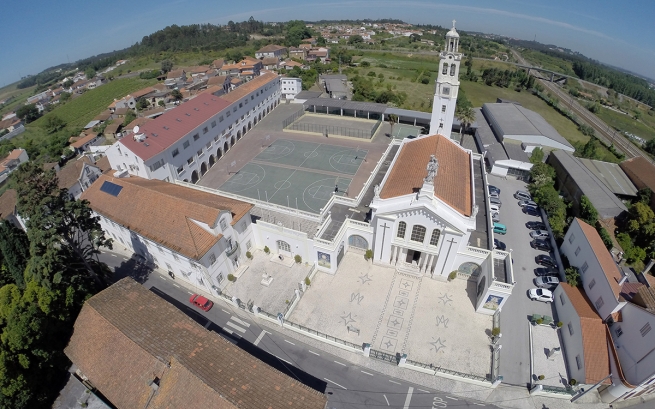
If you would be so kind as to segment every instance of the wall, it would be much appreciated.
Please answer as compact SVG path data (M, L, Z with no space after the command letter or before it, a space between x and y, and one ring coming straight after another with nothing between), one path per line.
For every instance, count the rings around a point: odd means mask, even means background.
M308 239L306 233L293 230L282 226L278 226L264 221L260 219L256 223L252 224L252 235L256 248L263 249L266 245L272 254L278 254L277 240L281 240L286 242L290 245L293 255L297 254L301 256L303 261L311 263L316 262L316 256L313 250L313 241Z
M638 385L648 381L655 375L655 315L635 305L628 303L621 310L622 322L612 323L610 332L616 346L619 359L627 381L634 385ZM648 324L651 329L642 337L641 330ZM620 337L617 332L619 327L622 332Z
M564 357L566 361L570 378L574 378L580 382L584 382L586 378L585 374L584 357L584 352L580 319L577 312L562 287L558 286L553 293L554 297L554 302L556 309L558 319L564 324L559 330L563 345L563 349ZM577 369L576 356L580 355L581 369ZM568 327L570 322L573 330L573 335L570 334ZM598 342L604 342L604 340L598 340Z

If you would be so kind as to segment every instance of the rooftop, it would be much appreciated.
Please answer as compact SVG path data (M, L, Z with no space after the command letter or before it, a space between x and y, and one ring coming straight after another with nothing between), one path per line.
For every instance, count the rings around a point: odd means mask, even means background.
M616 298L619 299L621 288L618 282L622 279L622 275L612 256L605 246L603 242L595 228L578 218L573 221L579 223L581 229L592 249L609 283Z
M70 189L74 184L78 182L81 176L84 167L89 165L94 166L89 158L84 156L79 159L70 162L65 166L57 173L58 183L58 187L62 189Z
M16 190L12 189L7 189L0 197L0 218L5 221L8 217L16 212L17 196Z
M607 187L610 191L616 195L631 196L636 196L638 190L618 164L583 158L579 158L580 162Z
M655 192L655 165L651 164L646 158L639 156L622 162L621 161L620 166L625 172L636 186L638 188L648 187Z
M415 193L423 186L423 180L426 175L426 167L431 155L435 155L439 165L438 171L434 181L434 187L435 195L454 209L466 216L470 216L472 212L471 171L470 154L444 136L438 135L431 135L422 137L404 142L380 193L380 198L385 199Z
M213 332L204 328L178 309L130 278L125 278L86 301L75 323L74 331L65 353L101 393L119 409L128 409L148 407L154 409L195 408L310 408L323 409L328 401L325 395L276 370ZM156 380L159 387L155 390L149 385Z
M231 102L235 102L242 98L247 97L250 93L267 84L278 79L278 75L272 72L263 70L260 75L256 77L250 81L240 86L231 92L225 95L221 96L221 99Z
M387 108L387 104L382 104L370 102L350 101L331 98L312 98L314 99L309 99L303 104L305 107L314 105L323 107L340 108L350 110L366 111L381 114L385 112Z
M201 258L222 238L221 234L215 235L202 228L201 223L213 228L216 224L221 211L229 211L232 215L232 225L236 224L254 205L158 180L148 180L137 177L117 178L104 174L84 192L81 198L88 200L93 211L175 252L196 260ZM109 182L121 187L120 191L115 195L101 191L103 184Z

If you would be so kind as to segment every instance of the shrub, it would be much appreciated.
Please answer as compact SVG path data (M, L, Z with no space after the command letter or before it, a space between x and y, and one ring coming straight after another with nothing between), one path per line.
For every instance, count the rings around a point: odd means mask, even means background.
M543 322L543 318L539 318L536 320L536 324L541 325Z
M228 274L227 279L228 277L228 281L233 282L237 281L236 280L236 277L232 274L230 274L232 273Z
M307 286L310 286L311 282L310 278L309 277L305 277L304 281Z
M265 246L264 248L264 252L267 254L271 253L270 252L270 248L269 250L268 246Z
M455 271L457 270L453 271L449 274L448 279L449 280L454 280L457 276L457 271Z
M295 255L294 257L294 261L299 264L302 262L302 259L300 255Z
M388 68L386 64L382 63L379 63L377 66L380 68Z
M540 381L545 379L545 376L543 375L539 375L538 378Z
M430 82L430 78L425 76L421 78L421 83L424 84L429 84Z
M572 377L569 381L569 383L572 387L573 386L577 385L577 380L573 378Z
M581 282L580 278L580 274L577 267L572 266L567 268L566 267L565 274L566 280L568 284L574 287L577 287Z
M253 257L251 252L249 251L246 252L246 256L248 259L252 259Z
M360 67L370 67L370 63L367 61L362 61L360 65L362 66Z
M291 302L287 299L286 301L285 299L285 303L288 304Z
M557 327L560 328L563 326L563 322L559 321L557 323Z
M499 335L501 331L500 327L494 327L491 332L492 336L494 336L494 337Z
M376 76L375 72L371 71L367 74L367 76L372 77L376 77Z
M601 227L598 231L601 238L604 244L608 250L612 250L613 244L611 237L609 233L605 228Z
M368 260L373 258L373 251L371 249L367 249L365 253L365 259Z

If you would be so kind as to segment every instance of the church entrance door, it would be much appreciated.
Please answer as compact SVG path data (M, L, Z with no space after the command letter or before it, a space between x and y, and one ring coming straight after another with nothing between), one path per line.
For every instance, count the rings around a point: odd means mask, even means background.
M409 264L413 264L414 261L418 264L419 261L421 256L421 252L420 251L408 250L407 254L406 261Z

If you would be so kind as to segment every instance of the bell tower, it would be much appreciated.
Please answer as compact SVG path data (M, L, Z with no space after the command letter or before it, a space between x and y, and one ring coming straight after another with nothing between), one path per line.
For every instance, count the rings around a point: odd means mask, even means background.
M455 111L455 109L459 86L459 80L458 80L460 64L463 56L458 50L459 44L459 35L455 28L455 20L453 20L453 28L446 34L445 48L440 54L439 70L437 79L432 111L429 134L440 134L450 138Z

